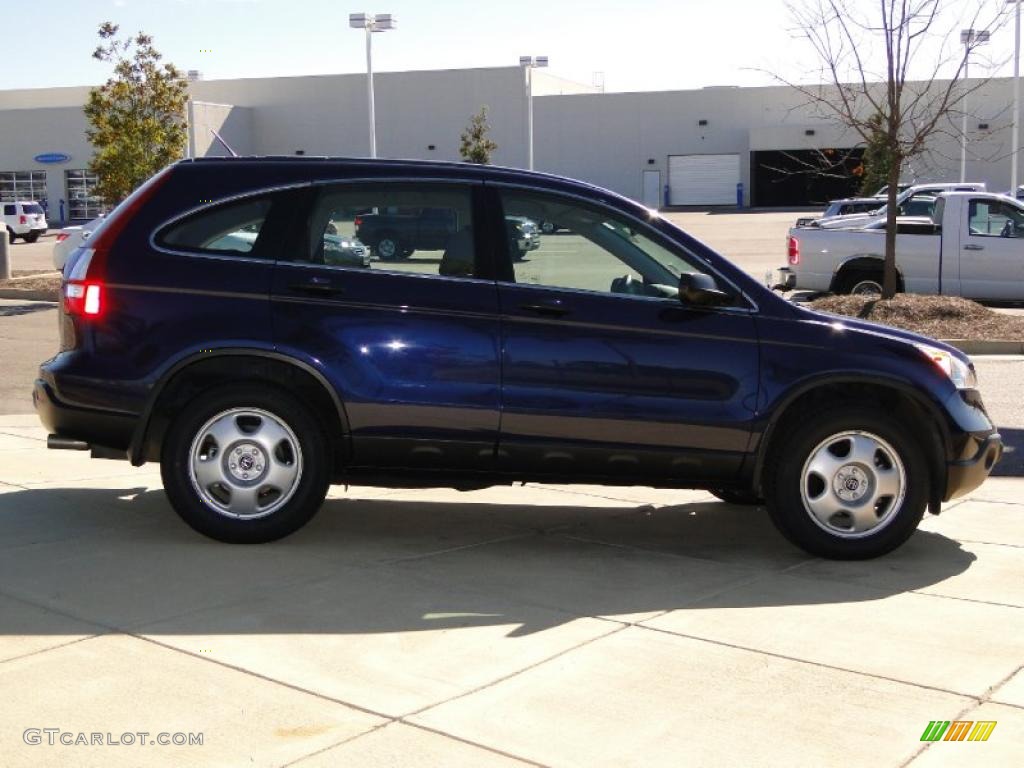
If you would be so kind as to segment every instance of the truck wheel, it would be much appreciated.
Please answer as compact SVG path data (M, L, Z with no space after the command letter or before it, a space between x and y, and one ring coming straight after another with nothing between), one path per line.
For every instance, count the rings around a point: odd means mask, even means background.
M774 524L791 541L811 554L834 559L864 559L880 556L898 547L913 533L925 512L930 484L929 470L923 451L911 435L913 431L879 409L868 405L855 405L820 411L802 420L787 433L776 438L764 470L766 503Z
M841 276L838 282L838 293L862 296L869 296L874 294L881 295L883 276L877 272L851 272Z
M196 397L173 423L165 439L161 455L161 472L164 488L174 509L193 529L219 541L234 543L263 543L286 537L310 520L322 504L329 484L330 449L326 438L313 415L288 393L266 386L243 384L216 388Z
M551 234L555 232L556 226L553 222L543 221L540 225L541 232L545 234Z
M401 242L395 234L390 232L386 232L381 235L376 244L375 248L378 258L382 261L394 261L399 260L402 256L403 247Z

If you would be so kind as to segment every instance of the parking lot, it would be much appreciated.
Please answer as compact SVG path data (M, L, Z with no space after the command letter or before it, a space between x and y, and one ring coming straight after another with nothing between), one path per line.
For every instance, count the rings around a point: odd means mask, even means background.
M1024 568L1024 469L1019 452L1009 452L992 480L925 521L907 545L880 560L846 564L810 558L778 535L762 509L726 505L703 492L593 486L512 486L471 492L334 487L315 521L284 542L237 548L204 539L180 522L163 495L157 466L88 459L84 454L48 451L27 390L37 363L56 349L56 312L52 305L0 300L0 338L5 372L0 381L0 765L70 765L710 765L849 766L1012 765L1024 754ZM757 276L779 264L793 213L673 214L667 215ZM1019 394L1024 358L978 358L983 393L997 425L1017 442L1024 433L1024 411ZM989 741L923 743L920 736L931 720L997 721ZM120 745L27 744L26 729L48 729L75 735L101 733ZM46 268L52 240L12 248L16 269ZM202 734L202 745L150 745L160 733Z

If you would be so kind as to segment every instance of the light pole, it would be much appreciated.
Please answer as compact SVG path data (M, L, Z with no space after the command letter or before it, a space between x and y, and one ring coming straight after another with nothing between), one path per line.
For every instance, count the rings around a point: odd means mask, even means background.
M528 169L533 171L534 165L533 122L533 106L532 71L535 67L548 67L548 56L521 56L519 60L520 65L525 71L525 81L527 108L527 137Z
M376 158L375 115L374 94L372 60L372 33L396 29L396 19L390 14L381 14L353 13L349 15L349 27L364 29L366 37L367 87L367 94L369 129L369 157Z
M1014 114L1012 124L1012 138L1011 187L1010 194L1016 196L1019 182L1018 170L1019 164L1019 139L1021 112L1020 77L1021 20L1021 0L1007 0L1007 3L1015 3L1015 42L1014 65Z
M965 48L964 74L965 88L969 77L969 58L971 50L978 45L988 42L990 35L988 31L969 29L962 31L960 39ZM966 182L967 125L968 121L967 106L967 94L965 90L961 105L962 113L961 150L960 179L961 183Z

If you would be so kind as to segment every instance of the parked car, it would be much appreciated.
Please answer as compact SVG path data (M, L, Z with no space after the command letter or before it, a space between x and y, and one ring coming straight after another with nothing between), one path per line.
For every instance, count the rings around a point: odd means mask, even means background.
M48 229L44 208L39 203L32 201L2 202L3 222L6 228L10 243L14 243L18 237L29 243L35 243Z
M370 244L380 261L394 261L410 257L417 250L443 250L447 241L461 228L455 209L438 207L402 208L391 207L383 211L362 213L355 220L355 234L360 241ZM538 229L535 223L522 217L510 217L506 219L509 242L514 244L517 257L521 258L529 251L539 247Z
M833 217L872 212L879 208L881 204L877 198L847 198L830 201L826 209L820 216L802 217L797 219L796 226L806 226L819 219L828 219Z
M1024 205L1008 196L974 192L944 193L938 198L931 216L897 218L896 260L901 292L952 295L978 300L1024 301ZM787 265L774 277L773 284L782 288L857 294L880 293L885 246L886 221L881 221L862 229L795 228L789 231Z
M951 191L986 191L986 183L938 183L912 186L903 191L897 198L897 204L899 208L899 215L913 215L909 212L915 209L913 204L916 199L922 197L931 199L940 194ZM884 219L887 214L888 204L884 204L871 212L826 218L812 222L807 226L813 226L827 228L860 228Z
M205 158L176 162L137 189L69 259L61 291L59 352L41 366L32 397L53 449L89 450L96 457L159 462L165 491L176 512L194 529L223 542L267 542L293 533L316 513L330 483L471 489L523 481L702 488L735 502L761 503L783 534L812 554L863 559L890 551L910 537L925 512L982 484L1002 452L1000 437L986 416L970 359L954 348L916 334L796 307L669 222L633 201L579 182L518 170L454 163L306 158ZM352 222L359 211L415 206L449 208L460 227L446 242L435 273L396 270L391 264L357 269L316 262L325 220ZM560 221L573 249L516 262L510 249L505 217ZM240 229L254 235L232 252L208 245ZM211 201L195 209L198 192Z
M884 185L873 195L877 199L886 199L888 195L889 185ZM913 185L909 183L899 183L897 186L897 194L901 194Z
M52 254L53 263L56 270L62 271L68 256L72 251L79 247L90 237L92 233L102 223L105 213L85 224L65 227L57 234Z

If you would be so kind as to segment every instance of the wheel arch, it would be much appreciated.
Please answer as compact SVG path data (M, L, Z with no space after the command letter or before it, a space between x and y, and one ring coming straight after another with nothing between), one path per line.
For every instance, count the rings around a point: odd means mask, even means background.
M138 466L149 460L158 460L163 440L175 408L180 407L205 389L233 382L256 382L288 390L299 395L304 402L314 408L317 415L325 419L329 430L327 437L333 448L338 470L343 466L351 454L349 423L343 401L324 375L313 366L295 357L274 351L242 348L205 349L190 354L168 367L157 380L140 415L129 446L128 456L133 465Z
M876 254L858 254L844 260L835 266L829 290L833 293L837 293L846 274L857 271L874 272L884 272L884 257ZM897 263L896 267L897 277L897 292L903 292L905 284L902 271Z
M757 444L753 468L752 487L758 493L763 492L763 472L769 454L776 446L776 441L784 436L792 425L804 417L809 411L825 403L850 401L873 402L890 409L909 408L913 419L923 424L927 431L923 434L915 432L914 437L925 454L930 472L929 508L938 513L946 483L947 462L952 459L952 440L949 428L942 416L940 408L909 383L893 377L886 377L845 374L817 378L794 387L777 402Z

